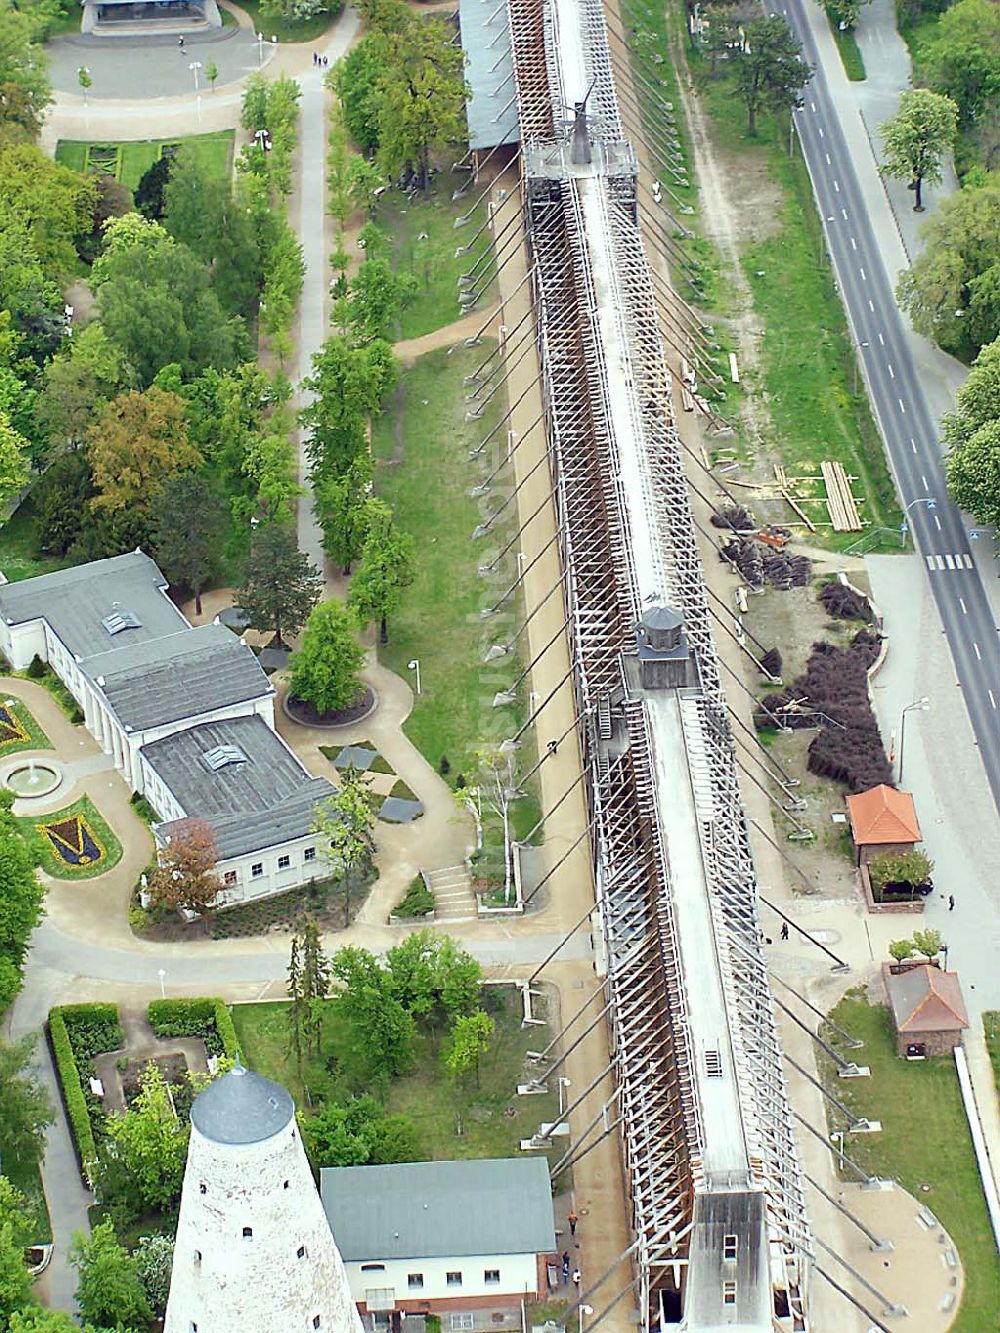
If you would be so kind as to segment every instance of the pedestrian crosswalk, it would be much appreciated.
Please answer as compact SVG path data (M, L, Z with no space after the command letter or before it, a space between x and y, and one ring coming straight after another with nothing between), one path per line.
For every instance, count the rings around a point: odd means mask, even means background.
M973 569L973 560L970 552L963 553L929 554L925 556L928 569L932 571L963 569Z

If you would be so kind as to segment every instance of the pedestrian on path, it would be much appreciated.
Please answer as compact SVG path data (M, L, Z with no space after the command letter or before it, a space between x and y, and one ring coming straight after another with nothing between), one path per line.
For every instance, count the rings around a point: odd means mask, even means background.
M579 1269L573 1271L572 1280L575 1286L579 1288L581 1281L581 1273Z
M571 1210L568 1215L567 1220L570 1228L571 1236L575 1236L578 1219L575 1211Z
M781 929L781 940L786 942L789 938L789 928L787 922L783 922Z
M955 899L954 895L949 895L948 902L948 910L953 911L955 907Z
M569 1281L570 1271L570 1257L568 1252L564 1252L562 1256L562 1272L563 1282L566 1283Z

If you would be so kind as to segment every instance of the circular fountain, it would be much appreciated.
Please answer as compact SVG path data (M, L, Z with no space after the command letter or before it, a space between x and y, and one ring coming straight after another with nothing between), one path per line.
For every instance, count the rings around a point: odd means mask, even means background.
M47 796L57 788L61 781L61 775L54 767L46 762L31 759L12 768L3 778L4 783L20 799L35 799Z

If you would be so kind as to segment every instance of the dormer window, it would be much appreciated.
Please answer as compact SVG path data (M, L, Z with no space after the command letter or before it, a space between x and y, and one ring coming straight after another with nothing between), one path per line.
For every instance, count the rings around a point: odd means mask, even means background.
M249 762L246 753L236 744L223 744L214 747L202 753L200 758L203 765L209 772L218 772L230 765L239 765Z
M101 624L109 635L114 636L126 630L141 627L141 622L134 612L122 607L119 603L114 603L111 612L102 618Z

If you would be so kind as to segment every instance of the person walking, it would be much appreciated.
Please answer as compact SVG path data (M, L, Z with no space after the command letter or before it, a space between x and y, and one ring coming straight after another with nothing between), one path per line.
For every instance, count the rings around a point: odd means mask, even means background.
M572 1275L572 1280L575 1286L578 1288L580 1287L581 1279L581 1273L579 1269L575 1269Z
M954 895L949 895L948 902L948 910L953 911L955 907L955 899Z
M787 922L783 922L781 929L781 940L786 942L789 938L789 928Z
M568 1252L564 1252L562 1256L562 1274L563 1282L566 1283L569 1281L570 1273L570 1257Z
M571 1209L567 1218L570 1229L571 1236L575 1236L578 1218L575 1212Z

